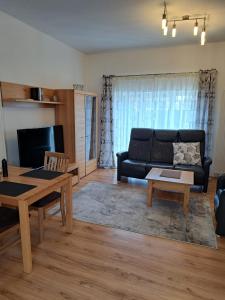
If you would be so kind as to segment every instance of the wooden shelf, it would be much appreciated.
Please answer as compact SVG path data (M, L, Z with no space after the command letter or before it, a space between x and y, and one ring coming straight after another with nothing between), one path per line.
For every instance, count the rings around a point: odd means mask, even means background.
M3 99L3 104L9 102L7 103L12 102L27 103L42 105L42 104L53 105L60 105L64 104L62 102L46 101L41 101L30 99L5 99L4 101Z
M20 102L27 103L43 104L58 105L63 104L62 102L46 101L41 101L30 99L17 99L13 100L10 101Z
M11 104L15 105L30 104L37 106L37 105L45 107L50 106L56 106L64 103L62 101L57 102L51 101L56 94L56 90L54 89L42 88L43 95L43 99L49 99L45 101L38 101L30 98L31 96L31 86L5 82L1 82L1 95L3 105Z

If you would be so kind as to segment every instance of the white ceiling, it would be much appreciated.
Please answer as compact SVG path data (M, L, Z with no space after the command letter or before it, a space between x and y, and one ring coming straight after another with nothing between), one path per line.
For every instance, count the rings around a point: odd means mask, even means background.
M163 6L163 1L159 0L0 0L0 10L5 12L41 31L46 33L67 44L81 51L88 53L118 49L142 47L155 47L199 43L199 37L193 37L192 31L194 25L190 22L177 24L177 36L174 40L170 37L163 37L161 33L161 18ZM209 15L207 27L207 38L208 42L225 41L225 0L167 0L169 17L176 17L188 14L205 14Z

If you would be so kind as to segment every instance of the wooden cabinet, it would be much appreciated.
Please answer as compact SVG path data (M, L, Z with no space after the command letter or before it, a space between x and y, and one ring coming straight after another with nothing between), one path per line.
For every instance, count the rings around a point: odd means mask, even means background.
M79 164L79 168L80 176L81 178L85 176L86 175L86 171L85 150L86 147L85 142L85 96L80 94L75 93L74 102L74 107L75 107L74 111L75 121L75 162Z
M90 173L97 168L97 100L96 96L90 95L85 95L85 151L86 175Z
M79 177L80 179L79 172L79 168L78 164L74 163L69 163L68 168L68 174L69 172L72 176L72 186L77 185L75 184L79 183Z
M89 174L97 168L97 137L98 127L97 123L98 117L98 111L97 98L96 94L82 91L64 90L59 90L58 95L61 101L63 101L64 105L56 110L56 124L62 124L64 128L65 151L70 158L70 162L76 162L79 166L79 174L81 178Z
M1 169L1 163L2 159L6 159L6 151L5 144L4 131L4 127L3 116L2 107L1 94L0 97L0 171Z
M63 125L64 135L64 148L65 152L68 156L70 159L70 163L74 163L75 161L75 144L74 140L75 136L75 132L74 111L74 92L71 88L71 90L57 90L56 93L57 97L60 99L63 104L64 105L58 106L55 109L55 117L56 125Z

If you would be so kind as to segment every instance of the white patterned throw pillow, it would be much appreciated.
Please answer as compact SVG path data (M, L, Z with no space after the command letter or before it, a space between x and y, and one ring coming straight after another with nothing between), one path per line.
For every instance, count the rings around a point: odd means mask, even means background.
M174 165L180 164L197 165L201 166L201 159L200 148L200 144L199 142L195 142L193 143L173 143L173 149L174 153L173 162Z

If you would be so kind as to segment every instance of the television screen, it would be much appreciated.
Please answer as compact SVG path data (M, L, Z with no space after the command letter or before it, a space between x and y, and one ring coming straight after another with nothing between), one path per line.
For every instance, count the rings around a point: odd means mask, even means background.
M63 128L60 124L56 126L48 127L44 128L26 129L21 129L17 130L18 145L19 151L20 167L26 167L37 168L43 166L44 162L44 157L45 151L64 152L63 132Z

